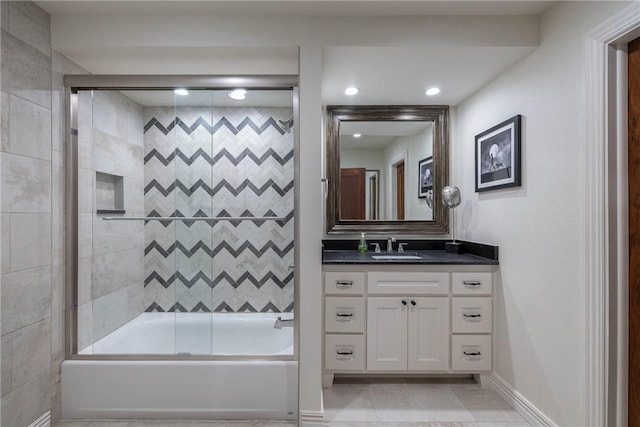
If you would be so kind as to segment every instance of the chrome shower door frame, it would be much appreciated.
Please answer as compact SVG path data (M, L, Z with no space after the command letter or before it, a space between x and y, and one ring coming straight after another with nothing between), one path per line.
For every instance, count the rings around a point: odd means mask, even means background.
M239 87L255 90L291 90L294 121L294 188L296 192L299 184L299 128L298 75L219 76L213 75L64 75L66 108L68 112L65 125L65 258L65 360L255 360L298 360L299 324L299 306L298 301L299 277L294 269L294 356L227 356L205 355L162 355L152 354L82 355L78 353L78 227L79 219L78 200L78 91L89 90L172 90L178 88L197 90L231 90ZM197 220L282 220L278 217L240 218L197 218L181 218L179 219ZM296 236L294 227L294 251L297 251ZM107 217L103 219L124 220L128 218ZM295 209L293 218L297 223L297 215ZM137 216L134 220L146 220Z

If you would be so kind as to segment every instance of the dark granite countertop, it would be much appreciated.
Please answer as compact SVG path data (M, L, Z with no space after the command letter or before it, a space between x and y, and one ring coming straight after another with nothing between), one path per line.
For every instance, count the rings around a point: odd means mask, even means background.
M372 249L366 253L360 253L356 250L358 242L357 240L323 240L322 263L329 264L405 265L409 264L414 265L444 264L465 265L498 265L498 247L471 242L462 242L461 253L448 253L444 251L445 240L398 240L408 243L405 248L405 253L414 253L421 259L373 259L372 255L386 255L386 241L376 240L367 241L370 243L379 243L383 252L375 254ZM393 255L397 255L397 248L395 245Z

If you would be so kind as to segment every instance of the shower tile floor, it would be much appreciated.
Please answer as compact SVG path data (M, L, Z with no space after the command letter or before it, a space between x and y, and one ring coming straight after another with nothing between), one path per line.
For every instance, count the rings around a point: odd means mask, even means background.
M526 427L530 425L493 390L481 388L470 380L464 379L455 380L449 379L408 379L404 380L388 379L336 379L332 388L324 390L324 425L330 427ZM55 427L291 427L296 426L296 422L252 421L231 421L215 422L139 420L133 421L64 420L57 423Z

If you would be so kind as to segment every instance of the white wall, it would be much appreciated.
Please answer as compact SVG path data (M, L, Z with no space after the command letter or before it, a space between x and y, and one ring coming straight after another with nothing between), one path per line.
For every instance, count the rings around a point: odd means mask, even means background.
M405 173L405 219L410 220L429 220L433 219L433 214L431 209L426 205L426 199L422 199L418 198L418 165L419 161L433 155L433 128L428 126L428 129L417 135L399 137L395 139L385 152L385 164L387 165L385 178L387 178L387 190L391 195L392 187L396 185L390 177L393 169L390 166L398 156L406 152ZM386 202L389 213L392 209L390 197Z
M495 244L500 247L500 267L496 284L494 369L496 374L560 426L585 425L586 332L585 327L585 213L586 176L584 148L585 34L628 3L598 2L567 2L555 5L543 16L540 48L460 105L457 110L452 147L452 179L462 190L463 205L456 211L457 234L463 239ZM522 187L478 194L474 192L474 135L516 114L523 114Z

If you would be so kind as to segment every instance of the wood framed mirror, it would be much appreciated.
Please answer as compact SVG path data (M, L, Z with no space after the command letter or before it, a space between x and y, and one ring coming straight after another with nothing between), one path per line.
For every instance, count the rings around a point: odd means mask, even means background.
M327 207L327 232L331 234L348 234L362 232L440 234L447 233L449 228L449 214L441 200L442 187L448 185L449 173L448 106L395 106L327 106L327 172L328 184Z

